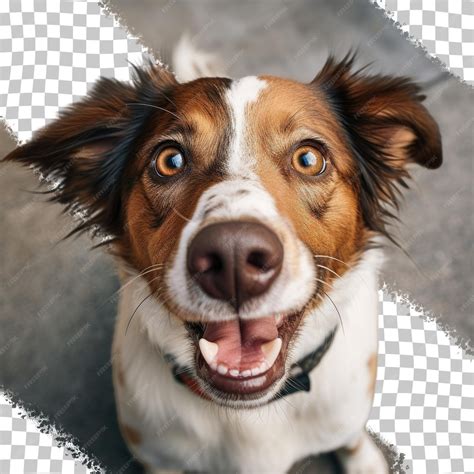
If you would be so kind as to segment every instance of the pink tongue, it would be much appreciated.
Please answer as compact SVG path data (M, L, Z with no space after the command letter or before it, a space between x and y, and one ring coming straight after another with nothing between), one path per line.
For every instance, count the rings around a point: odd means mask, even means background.
M250 320L233 320L229 321L208 323L204 332L203 337L211 342L218 343L219 349L216 358L217 364L223 363L230 369L237 369L241 371L255 367L264 361L264 355L261 349L261 344L274 340L278 335L277 327L274 316Z

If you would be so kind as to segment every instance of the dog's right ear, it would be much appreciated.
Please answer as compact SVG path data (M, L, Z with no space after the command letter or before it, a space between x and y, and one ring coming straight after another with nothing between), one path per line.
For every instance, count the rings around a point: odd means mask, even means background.
M143 68L135 68L132 83L126 83L111 79L101 78L85 98L60 113L59 118L39 131L31 140L13 151L3 159L31 166L56 183L51 200L62 203L68 209L85 211L87 216L84 222L77 227L74 232L91 229L118 238L123 231L122 215L122 203L124 188L124 170L133 153L136 140L148 117L176 83L174 76L162 67L149 64Z
M356 184L360 190L360 202L363 218L368 228L383 234L393 241L386 228L386 224L395 216L390 208L398 209L399 187L406 187L409 176L408 165L414 163L434 170L442 165L442 148L440 131L437 124L426 108L422 104L424 97L419 86L406 77L400 77L366 74L366 68L353 70L355 55L350 53L341 61L336 61L331 56L311 84L324 94L341 124L358 169Z

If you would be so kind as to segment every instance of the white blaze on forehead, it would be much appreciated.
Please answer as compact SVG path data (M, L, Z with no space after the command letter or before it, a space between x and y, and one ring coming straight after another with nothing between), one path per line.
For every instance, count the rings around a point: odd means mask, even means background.
M246 133L249 125L247 118L247 106L252 103L256 102L260 93L267 85L266 81L254 76L248 76L232 83L231 87L227 93L226 96L232 116L233 124L232 136L230 141L227 165L227 169L230 174L236 176L251 176L252 162L246 138Z

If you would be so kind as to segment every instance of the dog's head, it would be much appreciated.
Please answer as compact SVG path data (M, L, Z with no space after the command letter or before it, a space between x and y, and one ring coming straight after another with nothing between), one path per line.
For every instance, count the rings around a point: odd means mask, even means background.
M202 390L217 402L248 404L269 400L283 384L288 367L288 354L302 319L314 309L336 279L354 265L374 234L386 234L386 219L391 216L389 207L397 205L397 188L408 177L407 166L413 162L432 169L442 164L439 129L421 102L419 88L407 79L351 73L352 59L347 58L338 64L331 58L310 85L274 77L248 77L238 80L210 77L179 85L171 74L156 65L138 69L131 85L102 78L86 99L72 106L28 143L16 149L6 159L33 165L58 182L52 198L71 208L84 208L89 215L79 230L98 229L110 235L114 252L146 279L156 302L189 334L189 363Z

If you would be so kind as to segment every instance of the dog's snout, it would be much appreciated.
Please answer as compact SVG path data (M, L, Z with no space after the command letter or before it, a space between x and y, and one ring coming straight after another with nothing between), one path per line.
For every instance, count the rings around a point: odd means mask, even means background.
M205 293L214 298L227 301L237 309L246 301L253 297L261 295L267 291L280 272L283 260L283 247L277 235L267 227L259 223L230 221L208 225L198 232L190 244L188 251L187 266L190 274Z

